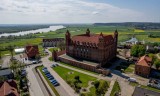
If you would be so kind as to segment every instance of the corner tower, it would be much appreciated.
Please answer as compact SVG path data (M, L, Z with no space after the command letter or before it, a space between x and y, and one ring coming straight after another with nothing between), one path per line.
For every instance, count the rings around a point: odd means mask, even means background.
M71 35L69 31L67 30L66 34L65 35L66 47L66 52L67 54L69 50L69 46L71 42Z

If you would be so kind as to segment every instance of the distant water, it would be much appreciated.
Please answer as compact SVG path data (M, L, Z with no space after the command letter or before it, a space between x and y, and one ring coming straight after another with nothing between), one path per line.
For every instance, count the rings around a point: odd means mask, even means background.
M0 37L5 36L12 36L10 35L15 36L24 35L32 33L43 33L41 32L45 33L51 31L56 31L54 30L65 28L65 26L59 25L57 26L51 26L48 28L44 28L35 30L23 31L15 33L8 33L0 34Z

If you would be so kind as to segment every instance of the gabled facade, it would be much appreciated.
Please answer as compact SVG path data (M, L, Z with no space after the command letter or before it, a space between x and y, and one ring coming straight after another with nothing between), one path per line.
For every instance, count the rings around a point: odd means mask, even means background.
M27 45L26 48L25 53L27 54L28 58L35 58L35 56L39 54L39 52L38 45Z
M13 80L7 80L9 81L1 82L0 85L0 96L20 96L17 89L18 89L17 86L16 82Z
M143 56L142 56L138 61L135 66L135 74L145 77L149 77L151 69L152 63L152 58L151 58L147 55Z

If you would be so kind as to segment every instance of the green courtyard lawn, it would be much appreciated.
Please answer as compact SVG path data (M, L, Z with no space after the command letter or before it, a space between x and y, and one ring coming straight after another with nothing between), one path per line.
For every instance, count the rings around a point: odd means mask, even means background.
M57 72L62 78L63 79L73 88L74 88L73 85L75 81L75 77L78 76L79 76L79 78L81 82L80 84L79 82L79 86L82 88L85 88L86 90L88 87L90 92L86 91L88 92L79 92L86 96L95 96L95 91L96 89L93 84L89 86L89 82L93 82L97 81L97 78L84 74L76 71L70 70L70 69L59 66L57 66L52 69ZM104 86L107 88L105 88L105 92L106 92L109 86L109 82L108 81L100 80L99 81L101 86L103 86L104 82L106 83L108 87Z
M87 87L88 86L88 82L91 81L95 81L97 78L91 76L81 73L80 73L76 71L71 70L60 66L55 67L53 68L65 81L70 80L73 82L73 80L75 76L79 76L81 81L82 81L81 86L82 87Z
M84 71L90 73L97 75L98 75L98 73L86 70L78 67L67 64L68 63L59 62L59 63L73 68Z
M51 88L55 94L56 96L60 96L56 89L55 90L54 86L45 75L42 70L43 67L44 69L44 66L40 66L36 69L39 69L41 73Z
M121 91L119 83L118 84L117 80L113 86L110 96L115 96L116 93Z

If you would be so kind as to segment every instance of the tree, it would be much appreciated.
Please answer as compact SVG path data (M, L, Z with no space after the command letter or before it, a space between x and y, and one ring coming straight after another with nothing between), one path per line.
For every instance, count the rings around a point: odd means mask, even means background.
M75 76L74 79L78 81L80 80L79 77L80 76Z
M151 53L147 55L151 58L152 58L153 64L156 60L156 56L153 54Z
M1 46L0 47L0 60L1 58L1 54L3 50Z
M154 63L154 64L158 70L160 67L160 60L158 59L156 59Z
M99 86L100 82L99 81L95 81L94 84L95 88L97 89Z
M13 55L14 47L13 45L9 45L8 47L7 45L7 50L9 50L11 54L11 61L13 59Z
M20 68L20 64L16 61L12 61L10 65L10 69L12 70L14 75L17 75L18 73L18 68Z
M131 51L131 55L136 57L141 56L143 56L144 55L146 50L145 47L146 46L140 45L134 45L133 47L132 45Z

